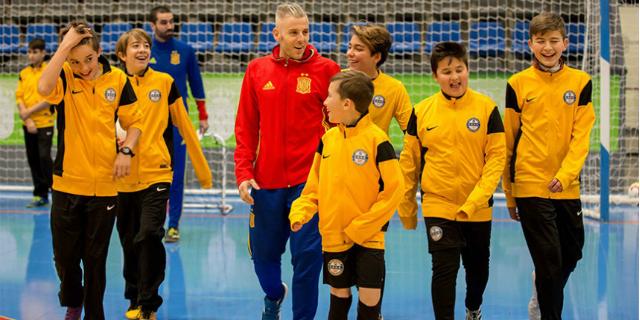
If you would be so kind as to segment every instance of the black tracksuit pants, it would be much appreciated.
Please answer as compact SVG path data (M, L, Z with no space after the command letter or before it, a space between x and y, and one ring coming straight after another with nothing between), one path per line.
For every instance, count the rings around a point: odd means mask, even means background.
M162 241L164 234L163 226L166 216L167 201L169 197L170 183L158 183L150 186L146 189L135 192L121 192L118 196L118 202L117 228L123 250L124 258L123 275L125 279L125 298L131 301L133 305L140 305L142 310L157 311L163 301L158 292L159 288L165 277L166 259L166 253Z
M582 249L584 245L584 229L580 199L559 200L539 198L516 198L516 203L526 242L534 264L536 275L535 282L542 319L561 319L563 304L563 291L570 275L582 257Z
M482 297L488 281L489 271L491 221L481 222L461 222L438 218L424 217L427 229L429 252L432 257L432 281L431 288L432 302L436 319L454 319L456 280L461 258L465 269L466 290L465 305L468 310L478 310L482 303Z

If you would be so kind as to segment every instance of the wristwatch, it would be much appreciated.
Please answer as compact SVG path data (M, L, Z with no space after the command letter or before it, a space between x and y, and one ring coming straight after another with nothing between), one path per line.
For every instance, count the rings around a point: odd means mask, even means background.
M123 147L119 149L119 153L121 153L125 155L130 155L128 156L134 157L135 155L131 149L132 148L127 147Z

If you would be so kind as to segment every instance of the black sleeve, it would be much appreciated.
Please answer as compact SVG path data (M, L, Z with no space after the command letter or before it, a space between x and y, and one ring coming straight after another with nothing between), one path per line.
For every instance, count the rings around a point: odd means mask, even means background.
M323 142L321 138L317 149L317 153L321 155L322 155L323 149Z
M417 136L417 118L415 114L415 110L413 107L412 112L410 118L407 125L406 134Z
M585 106L592 102L592 83L590 79L589 81L582 90L579 97L579 102L578 106Z
M377 164L381 162L389 160L396 159L396 155L394 150L393 147L389 141L384 141L377 146L376 164Z
M520 108L518 104L517 96L514 90L508 82L507 84L505 102L505 108L510 108L519 113L521 112Z
M127 77L124 87L123 87L119 103L119 106L125 106L133 103L137 101L137 98L130 82L128 78Z
M182 98L175 84L172 80L170 92L168 98L168 104L171 105L176 102L177 99L181 99Z
M63 100L64 98L64 94L66 94L67 84L66 76L63 68L60 73L60 77L62 81L63 87Z
M495 106L492 111L490 115L489 120L487 132L487 134L497 133L504 132L504 128L502 120L497 106Z

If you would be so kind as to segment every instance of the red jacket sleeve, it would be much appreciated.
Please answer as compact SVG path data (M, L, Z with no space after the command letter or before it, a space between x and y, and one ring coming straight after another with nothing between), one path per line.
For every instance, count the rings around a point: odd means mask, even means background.
M258 102L251 79L252 69L250 64L245 74L242 85L235 125L236 148L234 156L235 164L235 172L238 186L242 182L254 178L254 163L256 159L257 149L259 141L259 123L260 119Z

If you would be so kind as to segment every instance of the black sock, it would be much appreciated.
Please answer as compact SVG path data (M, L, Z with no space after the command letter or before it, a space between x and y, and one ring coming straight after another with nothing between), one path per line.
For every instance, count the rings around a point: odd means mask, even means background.
M330 296L330 306L328 318L330 320L345 320L348 318L348 314L352 301L352 296L345 298L338 297L332 294Z
M359 300L358 307L358 312L357 319L360 320L377 320L379 319L380 309L380 305L379 303L374 306L370 307L364 304L360 301Z

